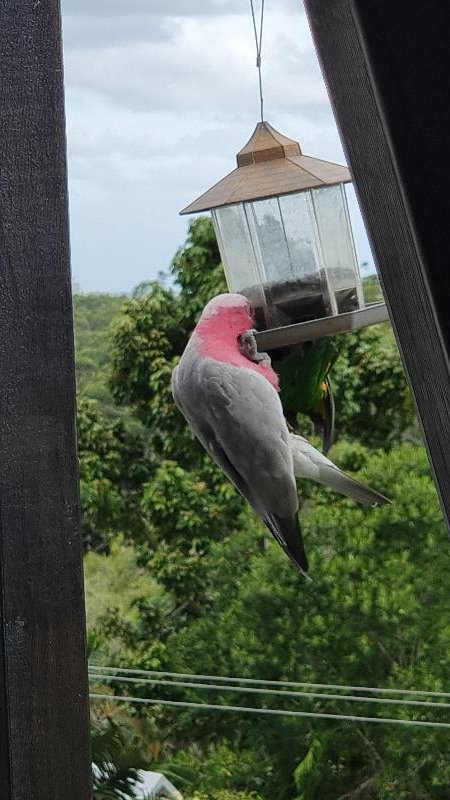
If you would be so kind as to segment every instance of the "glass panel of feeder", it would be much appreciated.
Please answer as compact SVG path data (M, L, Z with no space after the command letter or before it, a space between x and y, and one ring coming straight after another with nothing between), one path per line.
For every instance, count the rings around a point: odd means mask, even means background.
M293 279L291 279L292 293L299 299L295 300L297 307L293 315L293 321L298 322L330 315L332 311L327 281L311 197L310 191L280 197L278 200L281 212L286 240L293 271Z
M287 280L293 277L293 270L283 226L279 204L277 198L271 198L266 200L256 201L250 204L254 222L256 235L258 241L265 274L268 283L278 282L280 278Z
M298 290L295 277L294 266L291 260L279 204L277 197L246 204L249 225L262 263L262 271L265 275L264 284L264 289L267 305L268 317L267 324L272 327L276 327L290 324L297 320Z
M343 185L315 189L311 192L321 244L330 289L334 292L338 313L356 310L361 306L362 295L353 240L349 222Z
M253 248L247 224L245 212L242 203L212 210L212 214L216 229L218 242L228 286L231 292L239 292L258 283L258 271Z
M228 287L231 292L243 293L247 296L254 311L256 328L266 329L271 323L267 307L261 272L262 265L257 262L255 251L256 242L252 241L248 224L247 214L242 203L212 210L212 215L220 252Z

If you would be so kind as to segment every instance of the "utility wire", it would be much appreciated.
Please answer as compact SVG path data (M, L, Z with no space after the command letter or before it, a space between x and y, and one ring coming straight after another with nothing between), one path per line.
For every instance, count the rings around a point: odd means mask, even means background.
M263 109L264 102L263 99L262 82L261 63L262 39L263 33L264 11L264 0L261 0L261 11L260 22L259 37L258 34L254 4L253 0L250 1L256 48L256 65L258 69L259 86L260 104L261 122L264 122Z
M91 699L95 700L99 699L104 700L149 705L199 709L204 710L222 711L254 714L327 719L341 721L362 722L436 728L450 728L450 723L433 721L417 720L406 720L395 718L388 718L333 714L322 712L295 711L276 709L268 709L249 707L226 705L210 704L190 702L132 697L93 693L89 695Z
M173 686L185 688L243 693L250 693L268 695L275 695L293 698L306 698L327 700L356 702L361 703L365 702L385 705L390 704L406 706L416 706L420 707L450 709L450 704L443 702L371 697L337 694L331 694L319 692L311 692L277 689L268 689L221 684L222 685L190 682L157 678L131 677L95 674L90 671L90 682L98 681L102 682L115 681L143 684L155 686Z
M316 689L327 689L339 691L364 692L376 694L380 693L385 694L417 695L421 696L450 698L450 692L446 692L406 689L401 689L377 687L371 687L318 683L269 680L249 678L173 672L168 671L148 670L105 666L90 664L89 671L112 673L116 674L170 677L192 680L210 680L216 682L240 683L252 685L273 686L285 686Z

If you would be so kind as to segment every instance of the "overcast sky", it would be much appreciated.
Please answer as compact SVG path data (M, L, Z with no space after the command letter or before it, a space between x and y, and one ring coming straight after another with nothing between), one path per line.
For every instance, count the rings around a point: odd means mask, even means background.
M234 155L248 140L260 116L250 0L63 0L63 20L73 276L83 291L130 291L137 283L154 277L169 266L172 256L185 239L187 223L177 212L235 167ZM301 0L266 0L263 48L263 72L266 119L282 133L299 140L304 153L344 164L343 154ZM351 204L359 261L371 260L370 251L354 200Z

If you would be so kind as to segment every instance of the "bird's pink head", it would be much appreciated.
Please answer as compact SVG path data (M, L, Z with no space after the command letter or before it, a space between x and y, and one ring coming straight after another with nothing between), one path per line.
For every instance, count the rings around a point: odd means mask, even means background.
M209 323L208 327L212 327L211 323L217 328L223 329L236 336L253 327L254 322L252 317L250 304L248 300L244 295L231 293L224 293L215 297L207 303L202 313L197 329Z
M246 297L240 294L226 293L217 296L208 302L194 331L194 338L202 356L209 357L224 363L253 370L264 376L277 390L279 383L278 377L270 365L269 361L265 363L255 363L242 354L239 345L239 337L254 326L250 303Z

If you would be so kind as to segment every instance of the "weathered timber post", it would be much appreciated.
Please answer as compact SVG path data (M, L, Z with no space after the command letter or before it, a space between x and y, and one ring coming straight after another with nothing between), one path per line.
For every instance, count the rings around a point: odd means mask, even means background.
M88 700L75 424L74 366L69 252L66 163L60 13L59 0L2 0L0 11L0 800L87 800L91 797Z
M447 34L450 28L450 4L439 0L394 0L304 0L360 202L370 236L391 318L422 422L432 466L446 519L450 520L450 169L450 54Z

